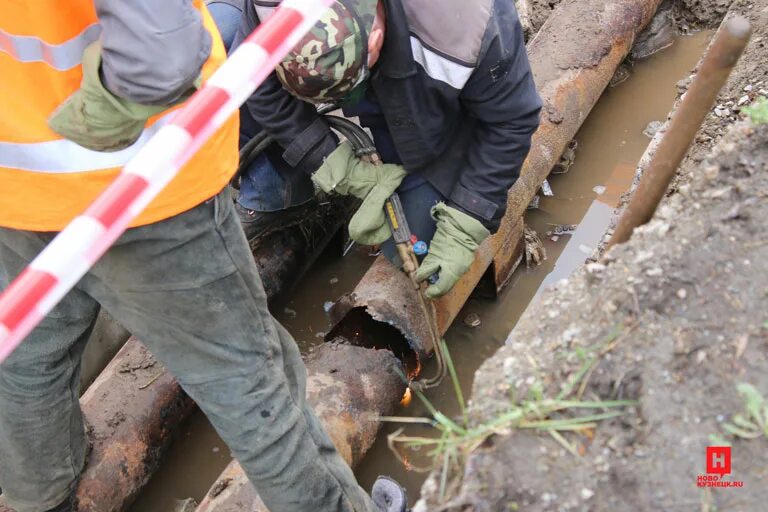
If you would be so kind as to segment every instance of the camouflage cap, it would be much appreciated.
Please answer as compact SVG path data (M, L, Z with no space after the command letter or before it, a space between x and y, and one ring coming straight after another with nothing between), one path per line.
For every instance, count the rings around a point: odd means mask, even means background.
M367 70L368 38L376 13L378 0L336 0L332 7L328 9L310 31L276 68L277 75L290 93L306 101L314 103L332 102L344 98L364 79Z

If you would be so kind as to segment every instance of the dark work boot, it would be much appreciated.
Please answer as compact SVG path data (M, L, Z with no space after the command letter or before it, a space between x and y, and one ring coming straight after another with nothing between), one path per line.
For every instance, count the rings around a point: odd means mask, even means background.
M277 231L293 226L297 225L308 216L317 205L317 201L313 198L307 202L281 210L270 212L264 212L247 209L236 202L235 208L247 239L251 242L257 241Z
M407 505L407 497L405 489L398 484L394 479L384 476L379 476L373 486L371 493L371 498L379 512L409 512Z

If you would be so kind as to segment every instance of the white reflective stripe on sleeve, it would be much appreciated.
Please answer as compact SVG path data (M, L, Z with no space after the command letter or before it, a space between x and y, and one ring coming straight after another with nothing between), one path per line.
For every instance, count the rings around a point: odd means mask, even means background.
M165 115L149 128L145 129L138 140L132 145L122 150L114 152L99 152L87 149L71 141L64 139L35 143L16 143L0 142L0 167L50 174L65 174L106 169L124 166L147 142L164 125L168 122L173 113Z
M0 30L0 51L7 53L17 60L24 63L43 62L55 69L61 71L65 71L81 64L83 51L90 44L98 40L101 32L101 26L96 23L89 26L78 35L60 44L50 44L37 37L16 35Z
M413 57L416 62L420 64L431 78L446 83L455 89L461 90L469 79L473 71L473 68L457 63L442 56L425 46L418 38L411 36L410 38Z

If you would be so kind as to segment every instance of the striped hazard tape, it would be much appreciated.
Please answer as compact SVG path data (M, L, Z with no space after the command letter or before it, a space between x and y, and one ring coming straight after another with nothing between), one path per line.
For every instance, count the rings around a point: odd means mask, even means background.
M0 296L0 362L6 359L32 330L88 271L126 229L129 224L158 194L211 135L233 114L317 20L333 0L284 0L270 18L251 34L195 95L148 142L126 165L115 180L84 213L73 220L30 264Z

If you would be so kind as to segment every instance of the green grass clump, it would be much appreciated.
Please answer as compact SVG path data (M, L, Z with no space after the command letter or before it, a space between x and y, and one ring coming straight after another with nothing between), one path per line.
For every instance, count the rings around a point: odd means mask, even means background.
M768 402L754 386L746 383L741 383L737 385L737 389L744 401L745 409L743 413L738 413L733 416L732 421L723 424L723 429L730 434L736 437L744 439L754 439L762 436L768 439Z
M533 430L548 434L574 456L580 457L577 447L566 438L568 432L588 433L596 428L600 421L624 415L626 407L636 405L636 400L622 400L589 401L581 398L593 366L597 360L597 356L590 357L574 375L563 389L553 398L545 397L541 384L533 383L526 399L520 400L513 398L507 411L484 423L477 425L470 425L463 395L452 360L443 340L440 341L461 413L459 418L453 420L436 409L420 391L412 389L429 411L431 418L381 417L382 421L431 425L438 435L434 437L404 435L404 429L399 429L388 437L389 447L398 458L412 469L426 471L441 468L439 494L441 499L457 487L457 481L450 482L452 469L461 468L469 455L494 434L507 434L515 430ZM428 449L427 455L432 461L431 467L417 468L407 463L400 448L415 450ZM611 341L617 336L612 334Z
M762 96L750 105L742 109L754 124L759 125L768 123L768 99Z

